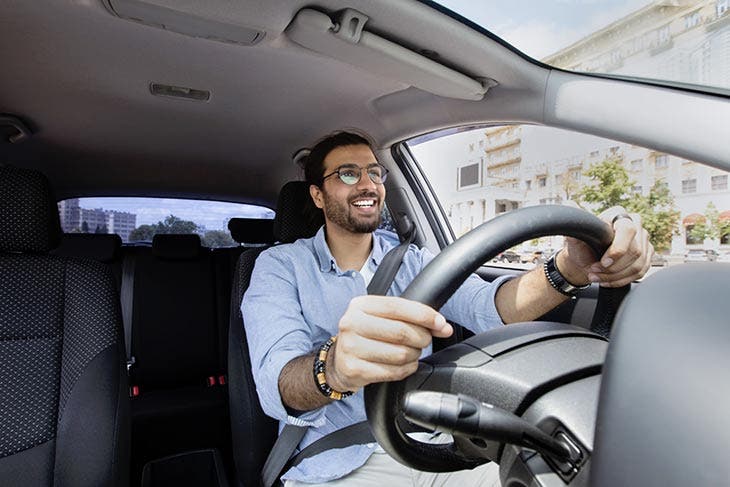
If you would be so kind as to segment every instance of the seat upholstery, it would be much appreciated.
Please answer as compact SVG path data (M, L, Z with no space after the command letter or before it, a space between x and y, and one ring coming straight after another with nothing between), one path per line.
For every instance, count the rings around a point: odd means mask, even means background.
M0 486L53 486L127 485L129 452L129 407L119 304L112 275L108 268L98 262L47 255L61 237L58 215L47 180L40 173L4 165L0 172L0 322Z
M132 399L133 480L140 476L144 464L153 459L201 448L220 448L227 456L228 426L228 401L225 386L206 387L206 378L222 376L221 357L224 353L219 336L217 288L225 277L216 274L210 249L202 248L199 235L154 235L152 247L128 247L125 258L134 257L132 329L132 353L136 361L131 370L130 381L140 389L140 395Z
M232 439L238 486L251 486L260 484L261 469L277 437L277 422L265 415L260 405L251 371L250 359L240 307L243 296L249 284L256 259L265 248L260 247L245 251L241 254L234 274L230 314L228 362L230 414ZM312 237L324 223L323 215L311 202L306 182L288 182L280 192L274 224L275 240L284 243L289 243L301 238Z

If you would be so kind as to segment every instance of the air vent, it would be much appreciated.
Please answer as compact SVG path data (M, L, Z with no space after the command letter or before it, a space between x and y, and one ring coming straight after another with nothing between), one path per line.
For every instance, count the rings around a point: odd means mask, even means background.
M105 7L114 15L124 19L198 38L202 38L220 42L249 46L256 44L264 38L265 32L245 26L230 24L192 15L187 13L151 4L142 0L103 0Z
M197 101L208 101L210 98L210 91L162 84L156 83L150 83L150 90L152 94L157 96L179 98Z

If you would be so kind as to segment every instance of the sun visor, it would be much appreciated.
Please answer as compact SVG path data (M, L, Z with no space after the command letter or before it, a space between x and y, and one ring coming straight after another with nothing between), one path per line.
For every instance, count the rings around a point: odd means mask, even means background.
M353 9L339 11L335 21L326 14L312 9L302 9L296 16L286 30L287 36L296 43L306 48L388 79L403 83L440 96L466 100L481 100L489 89L497 83L493 80L477 80L432 60L425 56L363 29L369 17Z
M202 38L220 42L249 46L256 44L264 38L265 32L245 26L225 23L160 6L144 0L103 0L103 4L110 12L118 17L194 37Z

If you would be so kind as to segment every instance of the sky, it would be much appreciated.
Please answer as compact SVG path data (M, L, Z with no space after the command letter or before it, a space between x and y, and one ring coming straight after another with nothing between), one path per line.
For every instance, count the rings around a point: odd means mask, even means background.
M134 213L137 215L136 226L157 223L172 214L184 220L191 220L200 225L204 225L207 230L226 230L228 220L232 217L263 218L273 218L274 212L267 208L244 204L162 198L127 198L105 197L103 198L80 198L80 207L90 209L97 208Z
M550 55L570 45L583 37L604 27L616 20L652 2L644 0L437 0L443 5L491 31L527 54L537 59Z

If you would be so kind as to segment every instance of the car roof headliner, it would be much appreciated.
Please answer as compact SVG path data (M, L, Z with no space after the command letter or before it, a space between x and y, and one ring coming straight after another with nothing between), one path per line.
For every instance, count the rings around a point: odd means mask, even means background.
M262 203L272 206L281 183L300 176L291 156L331 130L354 127L371 135L379 148L386 148L395 141L446 126L503 117L536 121L543 113L539 101L546 70L521 58L499 43L420 2L353 1L346 5L333 0L319 2L316 8L328 14L349 5L371 16L367 28L403 45L435 51L446 64L474 77L495 77L500 85L479 102L443 98L305 49L289 39L284 31L299 10L310 5L302 0L280 0L231 2L224 0L198 1L149 0L202 18L265 30L265 38L253 48L196 38L118 18L96 0L69 0L60 2L4 2L0 9L0 50L4 75L0 79L0 113L18 115L34 132L32 139L14 146L0 143L0 160L37 168L48 174L60 198L87 195L149 195L182 196ZM210 101L202 102L154 97L148 89L152 82L211 91Z

